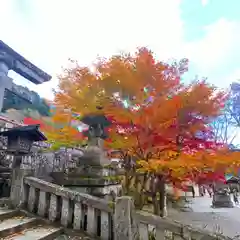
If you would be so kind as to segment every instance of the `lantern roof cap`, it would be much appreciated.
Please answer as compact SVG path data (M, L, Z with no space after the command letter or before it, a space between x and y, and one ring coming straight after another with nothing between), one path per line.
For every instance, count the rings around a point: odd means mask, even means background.
M111 122L102 114L90 114L85 116L80 120L80 121L85 124L88 125L93 125L100 124L104 126L105 127L107 127L111 125Z
M1 136L12 137L20 136L21 137L27 138L33 141L46 141L47 139L45 135L41 132L39 130L39 124L35 124L37 125L32 125L17 127L12 128L6 131L1 132L0 134Z

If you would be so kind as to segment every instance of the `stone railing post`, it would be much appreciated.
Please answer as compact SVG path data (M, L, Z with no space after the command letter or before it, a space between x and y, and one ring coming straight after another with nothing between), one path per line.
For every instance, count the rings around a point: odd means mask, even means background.
M19 167L12 169L11 189L10 195L10 199L13 207L19 207L24 205L27 201L28 200L27 197L26 187L24 183L24 178L28 176L32 176L33 172L33 170L29 169L22 169Z
M114 217L114 234L115 240L123 240L121 239L130 240L135 240L139 239L139 234L138 227L136 223L134 218L133 213L135 210L132 198L127 196L124 196L116 198L115 208Z

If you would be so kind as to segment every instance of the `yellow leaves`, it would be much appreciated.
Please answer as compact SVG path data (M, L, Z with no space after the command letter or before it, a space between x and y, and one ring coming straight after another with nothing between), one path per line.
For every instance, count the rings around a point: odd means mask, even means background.
M148 162L144 160L138 160L137 163L140 167L139 166L139 171L143 170L144 172L148 172L149 170L149 173L152 169L151 170L150 166Z
M177 157L179 153L176 151L168 150L170 151L165 151L165 154L167 158L172 158Z
M173 151L167 151L159 158L153 158L146 160L145 159L138 161L140 171L145 172L157 173L162 174L169 175L176 179L182 178L192 172L199 172L207 170L211 170L213 171L221 169L228 169L232 172L239 167L240 160L240 153L231 153L229 152L225 155L213 153L208 153L204 151L200 151L193 154L182 153L181 152L179 156L178 153Z
M81 67L77 64L66 71L60 78L59 90L55 96L55 102L57 106L67 108L84 116L90 113L103 113L108 117L115 120L116 125L121 125L126 128L131 128L132 131L118 132L113 129L109 134L109 138L104 144L110 148L126 151L139 158L140 170L168 174L176 178L184 178L185 174L204 169L217 169L224 166L239 166L238 154L223 154L223 152L209 152L200 151L190 154L173 150L183 151L176 141L177 136L182 135L190 142L195 134L204 129L212 118L216 116L221 108L225 93L217 92L215 88L203 82L195 82L189 85L180 84L180 77L183 69L178 67L177 63L170 65L156 60L152 52L145 48L140 48L135 55L124 55L114 56L109 59L99 59L93 68L87 67ZM49 132L50 138L64 142L75 139L76 132L67 125L57 132ZM59 111L52 119L54 123L69 123L71 119L70 114ZM120 103L127 100L127 107ZM187 63L186 59L183 59L181 64ZM164 148L168 149L159 153ZM101 110L96 108L102 106Z
M48 139L48 142L52 144L52 148L55 150L59 148L60 147L67 147L71 146L72 147L77 146L83 143L84 139L84 138L79 132L73 125L73 121L72 112L68 110L66 110L60 107L57 107L54 114L53 115L49 120L49 118L45 119L45 122L44 127L42 130Z
M106 141L105 145L109 148L112 149L120 149L125 150L130 149L136 146L136 138L133 136L127 136L123 134L121 135L116 133L116 131L112 130L113 131L109 132L109 139L112 141Z
M81 113L84 115L96 110L96 106L100 104L104 106L106 110L112 103L114 93L118 93L122 99L128 99L134 103L142 105L148 96L149 92L153 96L159 95L159 93L165 95L174 90L176 86L176 82L173 76L167 80L164 71L172 71L170 66L161 62L156 61L153 56L152 52L145 48L140 48L133 57L129 54L125 55L114 56L109 59L99 59L95 65L93 70L87 67L81 67L77 64L71 68L66 70L59 78L59 90L55 96L55 103L58 105L66 106L77 112ZM148 95L143 90L146 86L150 86ZM177 104L173 104L174 107Z

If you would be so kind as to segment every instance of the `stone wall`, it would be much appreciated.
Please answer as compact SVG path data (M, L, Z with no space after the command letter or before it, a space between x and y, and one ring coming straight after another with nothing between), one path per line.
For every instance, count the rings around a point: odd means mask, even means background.
M115 202L109 202L105 200L97 198L87 194L77 192L45 181L34 177L24 177L24 174L30 174L24 170L18 170L23 172L18 175L18 181L23 183L23 186L11 192L11 199L13 204L26 208L31 212L54 222L59 222L66 227L81 231L86 231L89 235L96 236L103 240L152 240L173 239L171 240L190 239L208 240L217 239L228 239L222 236L216 236L208 232L196 229L153 215L149 213L135 210L131 198L125 196L117 198ZM20 181L19 176L24 179Z

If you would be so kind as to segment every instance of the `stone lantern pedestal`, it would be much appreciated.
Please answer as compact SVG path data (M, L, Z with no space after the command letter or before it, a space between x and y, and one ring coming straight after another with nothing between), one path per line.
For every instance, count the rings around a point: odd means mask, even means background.
M88 137L88 146L83 150L83 155L79 157L78 167L69 172L62 177L63 173L53 173L52 176L57 184L62 185L76 191L107 199L111 199L117 196L121 195L121 186L120 182L117 178L115 169L109 167L111 162L107 157L103 146L104 138L108 137L103 129L111 124L104 116L99 114L100 115L89 115L80 120L83 122L83 123L89 125L89 130L85 133Z
M111 199L117 196L121 195L122 186L120 182L117 178L116 169L109 167L110 161L107 157L103 149L99 146L92 146L90 145L84 150L83 155L78 157L78 166L67 173L58 172L52 173L52 177L55 183L69 188L73 190L92 195L98 197L107 199ZM99 143L103 142L102 138L98 140Z
M215 208L232 208L234 207L230 195L221 194L217 193L216 192L213 196L212 207Z
M227 186L224 184L217 184L215 187L215 189L212 202L212 207L215 208L232 208L234 207L228 189L227 191Z
M75 175L76 173L80 176L76 182L77 184L75 185L78 190L95 196L103 198L110 199L116 196L121 196L121 183L117 178L116 169L109 167L110 163L103 150L97 147L89 146L85 151L83 156L79 158L80 166L76 170ZM103 141L101 138L99 141Z

